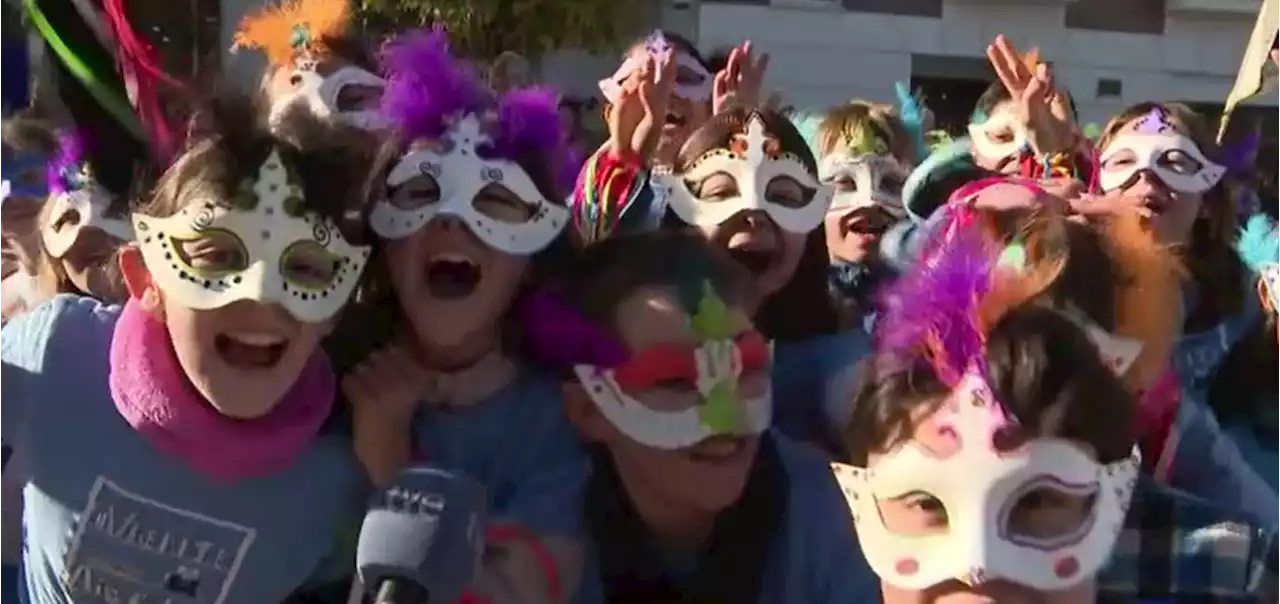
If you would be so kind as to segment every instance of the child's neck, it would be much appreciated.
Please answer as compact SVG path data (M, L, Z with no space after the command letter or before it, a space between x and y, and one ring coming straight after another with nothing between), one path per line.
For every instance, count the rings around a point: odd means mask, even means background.
M632 484L623 473L622 480L626 495L630 500L637 513L652 536L655 543L661 548L682 551L698 551L709 537L713 528L717 516L716 512L702 510L664 497L645 485Z
M489 337L475 337L457 345L444 347L420 343L413 347L418 360L424 368L435 375L422 395L422 401L429 405L452 407L464 407L479 403L505 388L514 381L518 373L516 366L502 351L500 334L495 332Z

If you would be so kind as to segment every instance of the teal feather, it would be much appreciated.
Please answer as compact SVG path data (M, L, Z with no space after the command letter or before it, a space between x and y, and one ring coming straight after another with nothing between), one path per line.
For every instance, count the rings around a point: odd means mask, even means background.
M912 140L915 150L915 163L920 163L930 154L926 143L924 134L924 109L918 99L911 93L906 84L899 82L895 82L895 93L897 98L899 118Z
M823 120L821 116L815 114L807 111L794 111L788 116L809 147L815 160L822 158L819 142L820 136L820 126Z
M1280 233L1267 215L1263 214L1254 214L1247 222L1245 226L1241 231L1234 247L1242 261L1253 273L1258 274L1266 264L1280 263Z

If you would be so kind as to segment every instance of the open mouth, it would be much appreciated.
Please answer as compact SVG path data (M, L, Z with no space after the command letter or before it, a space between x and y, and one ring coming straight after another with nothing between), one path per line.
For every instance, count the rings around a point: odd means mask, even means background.
M842 222L845 232L867 235L880 235L891 226L894 220L887 210L877 206L870 206L857 209L849 213Z
M773 265L774 259L774 254L770 251L740 247L728 249L728 252L733 259L746 268L756 276L765 272Z
M1162 196L1149 194L1142 197L1143 207L1147 209L1153 217L1163 214L1168 208L1169 204L1169 200Z
M734 462L738 460L747 453L748 439L744 437L716 436L702 441L692 447L689 452L690 457L694 462L710 464L724 464Z
M467 297L476 290L482 277L482 272L479 265L465 256L452 254L438 256L432 259L427 268L426 282L430 294L434 297L442 299L457 299Z
M215 349L225 363L234 368L246 370L261 370L273 368L281 359L287 346L287 340L280 336L269 334L241 332L218 334L215 338Z
M672 128L681 128L686 125L686 121L684 117L674 112L668 112L665 117L664 122L664 129L669 127Z

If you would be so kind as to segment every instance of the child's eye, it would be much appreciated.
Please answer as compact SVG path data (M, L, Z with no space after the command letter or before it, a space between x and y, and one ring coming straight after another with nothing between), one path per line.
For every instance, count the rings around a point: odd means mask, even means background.
M300 241L289 246L281 257L281 273L288 280L309 289L323 289L330 283L337 272L340 260L323 247L314 241Z
M441 190L437 180L429 175L423 174L412 179L388 191L388 201L397 208L408 210L419 208L426 205L439 202L441 197Z
M245 270L248 266L248 254L238 237L228 231L222 230L205 230L199 238L176 242L175 248L180 258L189 266L197 270L215 272L235 272Z

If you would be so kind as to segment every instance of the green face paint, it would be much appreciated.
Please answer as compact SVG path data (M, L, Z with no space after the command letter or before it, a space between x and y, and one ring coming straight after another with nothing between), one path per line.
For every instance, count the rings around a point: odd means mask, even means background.
M997 259L997 267L1010 269L1020 273L1025 269L1027 261L1027 254L1025 248L1020 241L1015 241L1006 246Z
M735 361L736 343L732 341L733 331L729 309L709 281L704 281L696 311L689 319L690 327L702 342L697 354L699 358L699 389L702 395L697 409L699 421L711 434L734 434L741 430L744 423L737 390L737 380L740 372Z
M736 375L731 377L718 381L702 399L697 409L700 423L714 435L734 434L741 432L743 424L743 420L736 387Z

